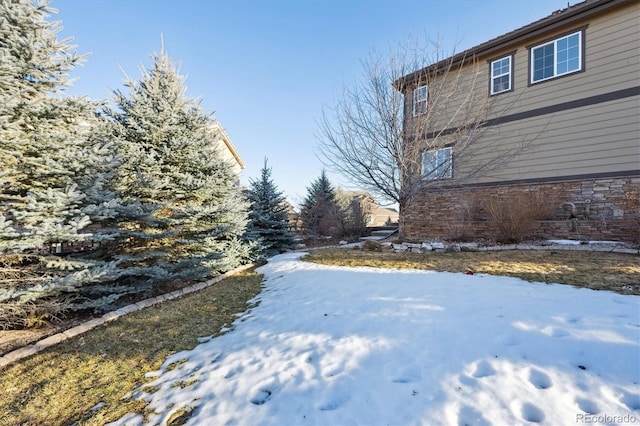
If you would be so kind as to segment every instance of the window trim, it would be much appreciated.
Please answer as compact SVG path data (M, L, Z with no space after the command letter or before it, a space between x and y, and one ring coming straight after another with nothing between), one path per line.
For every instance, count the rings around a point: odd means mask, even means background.
M414 117L421 115L426 114L428 109L428 84L424 84L413 89L412 102L412 111ZM425 88L425 94L424 99L417 100L417 95L419 90ZM425 106L423 111L417 111L418 102L424 102Z
M512 52L498 58L494 59L488 61L489 65L489 95L494 96L505 93L514 91L514 60L515 52ZM496 92L493 91L494 83L493 68L493 64L499 61L509 58L509 89L503 90ZM503 74L497 77L501 77L508 74Z
M585 26L556 36L534 45L527 46L529 62L528 73L528 85L530 86L553 80L585 71L585 30L587 27ZM577 34L579 37L578 55L579 68L575 70L570 71L560 74L557 73L557 49L556 45L559 40L570 37ZM549 77L534 81L535 65L533 56L534 51L550 44L554 44L554 75Z
M445 146L438 149L434 149L423 151L422 156L422 160L421 181L432 181L448 179L453 179L453 146ZM438 176L431 178L427 178L424 168L425 158L425 154L431 153L435 153L437 159L438 152L447 150L449 152L448 159L448 167L446 171L442 176ZM437 167L440 165L436 165L436 169ZM431 173L432 171L428 172Z

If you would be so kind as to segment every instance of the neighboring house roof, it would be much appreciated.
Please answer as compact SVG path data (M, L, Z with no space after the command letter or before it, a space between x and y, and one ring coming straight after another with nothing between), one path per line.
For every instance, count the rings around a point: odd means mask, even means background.
M214 128L221 134L222 138L221 140L225 146L229 153L237 163L240 168L242 169L246 168L246 165L242 159L240 155L231 142L229 137L224 129L219 122L215 121L210 124Z
M368 217L367 226L372 227L389 225L389 221L392 224L397 224L399 219L399 212L392 208L380 207L376 207L372 212L367 215Z
M402 92L406 86L415 84L427 75L437 74L453 66L459 66L470 60L492 55L509 48L523 43L542 34L562 28L569 24L603 12L621 5L632 3L638 0L587 0L564 9L555 11L551 15L478 45L424 68L407 75L396 81L393 85Z
M376 207L372 213L373 215L378 216L390 217L393 220L397 221L398 217L399 217L399 213L396 209L387 207Z
M284 206L288 214L296 214L296 210L294 206L289 202L287 200L283 200L281 204Z
M377 203L373 197L368 192L364 191L353 191L343 190L339 189L340 193L347 197L355 198L359 198L363 200L366 200L372 203L377 205Z

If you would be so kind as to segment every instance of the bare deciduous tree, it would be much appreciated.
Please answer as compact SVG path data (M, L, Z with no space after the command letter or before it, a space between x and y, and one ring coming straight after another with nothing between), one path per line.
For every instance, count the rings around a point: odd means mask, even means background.
M462 54L448 56L443 54L439 44L431 42L421 49L418 43L408 43L383 55L373 51L363 63L364 79L354 86L345 88L336 106L330 110L325 110L319 124L319 156L326 166L347 178L354 186L368 191L378 198L398 204L401 214L401 232L403 211L419 192L452 184L462 184L487 173L519 154L525 147L524 140L519 143L501 144L501 137L485 137L486 133L496 131L487 125L508 110L508 105L500 105L499 112L487 93L486 76L477 60ZM403 92L411 97L412 89L425 86L423 99L405 99ZM444 148L451 148L443 156L431 155ZM442 179L450 177L455 169L455 179ZM464 161L464 157L472 157L474 161Z

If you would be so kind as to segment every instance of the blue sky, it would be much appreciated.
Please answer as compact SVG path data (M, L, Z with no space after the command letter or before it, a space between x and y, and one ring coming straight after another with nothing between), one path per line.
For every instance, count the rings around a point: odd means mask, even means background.
M567 6L567 0L230 0L52 0L50 5L60 11L52 19L62 21L61 38L72 37L79 53L92 53L85 63L71 74L78 79L66 93L100 99L110 98L114 89L123 89L124 71L135 80L140 77L139 67L150 67L150 54L159 51L162 33L166 52L181 65L181 74L187 75L188 96L202 99L202 106L220 121L247 165L241 180L245 184L252 178L257 178L266 156L275 183L295 206L302 201L311 182L318 177L323 166L316 154L318 127L323 108L331 108L343 88L356 82L362 73L361 60L366 59L371 49L385 50L406 40L410 35L442 39L447 50L463 50L539 19ZM335 186L348 187L339 175L328 174Z

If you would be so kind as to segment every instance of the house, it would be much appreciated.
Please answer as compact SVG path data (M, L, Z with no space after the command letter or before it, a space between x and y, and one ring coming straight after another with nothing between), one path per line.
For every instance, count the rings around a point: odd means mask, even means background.
M366 227L398 226L399 213L396 209L389 207L376 206L367 216Z
M387 207L379 206L375 199L368 192L362 191L352 191L338 190L339 196L346 198L351 203L357 203L361 212L363 213L366 227L375 227L397 225L398 223L399 214L396 209Z
M640 3L636 0L588 0L555 12L544 18L405 76L394 84L404 95L404 125L406 142L419 151L416 169L423 186L401 213L401 233L407 240L421 240L429 238L477 238L495 233L490 208L503 209L504 218L519 210L524 214L539 210L528 232L538 237L630 241L640 240L640 55Z
M287 212L287 217L288 229L292 231L297 231L301 229L300 216L299 212L295 208L291 203L286 200L282 201L282 208Z
M211 127L216 135L219 135L218 139L215 141L215 145L225 160L230 164L235 175L239 178L241 172L246 166L244 162L232 143L231 142L229 137L219 122L215 121L211 123Z

